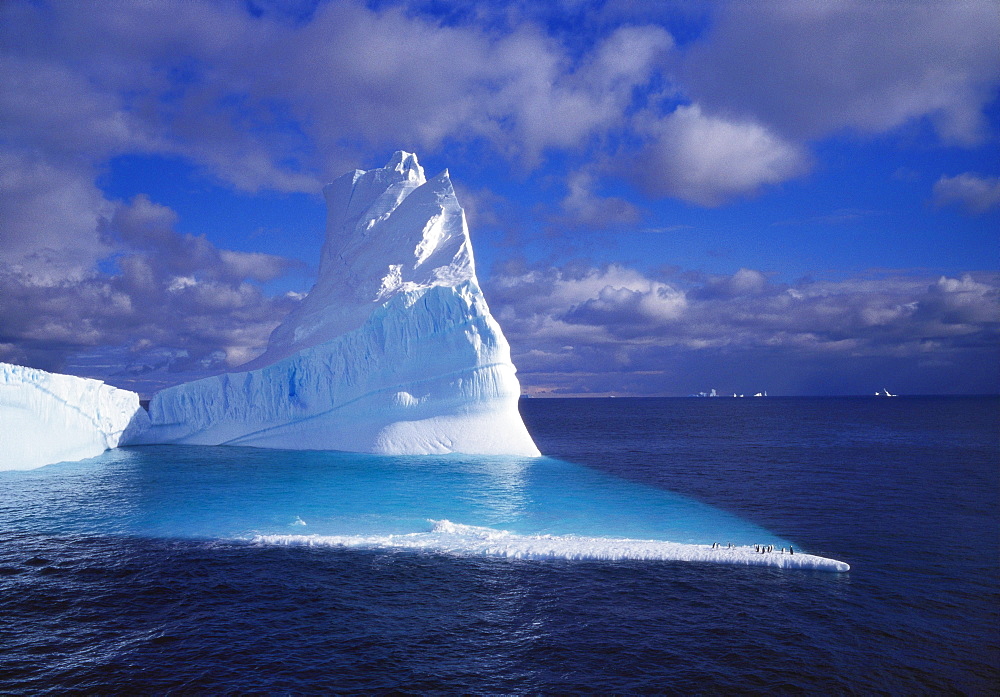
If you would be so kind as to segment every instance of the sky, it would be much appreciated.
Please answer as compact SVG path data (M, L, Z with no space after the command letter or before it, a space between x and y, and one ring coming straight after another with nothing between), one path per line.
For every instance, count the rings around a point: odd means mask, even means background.
M213 0L108 2L6 0L0 4L0 360L100 379L148 395L164 386L237 368L263 351L270 333L313 284L325 230L321 186L347 171L382 167L398 149L416 153L429 176L448 168L468 216L481 286L511 346L523 392L537 396L682 396L703 391L774 395L1000 393L1000 5L993 0L942 1L536 2Z

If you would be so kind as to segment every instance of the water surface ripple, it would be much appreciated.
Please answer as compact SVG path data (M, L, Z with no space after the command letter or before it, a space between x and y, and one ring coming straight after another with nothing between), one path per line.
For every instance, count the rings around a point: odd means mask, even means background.
M39 471L0 475L0 692L165 692L662 693L995 693L1000 685L1000 602L997 399L877 399L589 400L522 403L526 421L544 453L592 471L697 503L693 511L715 510L775 535L853 565L848 574L676 562L527 560L417 553L397 550L274 546L199 537L206 525L284 527L295 533L295 516L312 526L314 496L297 497L288 477L312 477L310 468L273 478L265 466L231 462L250 483L232 492L225 468L206 468L199 475L228 482L212 496L192 497L166 472L119 462L136 476L116 477L113 463L87 474L62 464L66 484L31 502L25 492L53 476ZM503 527L524 519L537 487L508 473L492 477L503 504L491 508L460 501L423 502L483 513L469 524ZM394 506L364 523L378 531ZM245 512L225 517L251 489ZM628 514L615 525L642 526Z

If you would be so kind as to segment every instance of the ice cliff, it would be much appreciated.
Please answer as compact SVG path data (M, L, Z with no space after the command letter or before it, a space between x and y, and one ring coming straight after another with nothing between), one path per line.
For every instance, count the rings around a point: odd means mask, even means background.
M136 393L109 386L98 380L75 377L0 362L0 470L29 469L57 462L78 460L95 456L118 445L146 427L148 419Z
M326 236L315 287L272 334L265 353L238 371L173 387L156 394L149 408L153 426L136 442L243 445L276 448L339 450L392 454L434 454L443 453L539 455L518 413L519 386L507 343L479 288L465 214L457 199L447 171L428 181L414 154L397 152L384 168L346 174L324 188L328 209Z

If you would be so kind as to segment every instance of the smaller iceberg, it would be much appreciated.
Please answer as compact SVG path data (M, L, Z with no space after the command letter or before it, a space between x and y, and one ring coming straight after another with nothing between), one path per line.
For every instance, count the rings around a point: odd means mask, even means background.
M138 394L110 386L98 380L53 373L0 362L0 470L31 469L58 462L79 460L95 456L124 442L149 426L147 412L141 407Z

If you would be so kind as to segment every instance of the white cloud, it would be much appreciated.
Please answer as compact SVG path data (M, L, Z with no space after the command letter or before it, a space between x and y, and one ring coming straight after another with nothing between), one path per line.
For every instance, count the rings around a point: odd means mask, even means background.
M635 169L631 174L648 193L659 196L668 195L705 206L716 206L734 197L753 195L765 186L780 183L807 171L809 159L803 148L780 138L759 124L747 121L732 121L704 114L700 105L680 106L665 118L656 119L647 115L645 131L651 141L637 159Z
M939 206L951 204L957 204L962 206L971 213L981 214L1000 206L1000 177L984 177L967 172L951 177L943 176L934 184L933 191L935 204Z
M966 145L980 143L986 135L983 107L993 99L1000 76L1000 13L994 0L969 0L961 2L868 2L861 0L806 2L788 0L763 3L733 2L721 4L709 35L685 56L685 85L696 99L709 108L756 119L795 139L818 138L849 128L864 133L882 133L923 117L931 118L944 141Z
M581 226L601 229L623 224L636 223L641 217L641 213L635 206L622 198L601 196L594 192L598 181L595 175L585 170L579 170L570 174L567 179L567 194L560 203L562 214L556 222L574 227Z
M900 275L827 281L802 281L792 285L774 283L758 270L742 269L731 275L708 277L697 283L681 285L657 280L626 267L537 269L495 278L489 289L491 303L501 318L524 384L542 391L557 388L579 393L624 380L637 393L697 391L689 376L665 370L665 366L686 365L693 375L740 368L750 374L767 367L770 383L791 385L804 376L841 370L857 381L862 363L894 364L896 371L913 371L931 350L943 361L952 380L969 380L986 369L979 363L994 353L1000 340L1000 278L995 274L932 279Z
M0 116L9 136L48 150L85 153L95 161L126 150L187 156L224 180L247 190L315 191L318 179L339 175L357 158L357 152L404 147L431 151L447 139L487 138L500 151L531 166L546 149L576 147L592 136L619 126L636 88L649 80L662 54L673 46L669 33L656 26L621 27L587 53L572 61L564 47L527 22L501 32L489 32L474 23L445 26L399 7L375 11L350 2L325 2L305 21L294 23L269 14L255 18L238 4L151 2L94 6L69 3L43 8L24 2L5 3L0 19L8 29L0 72Z
M586 44L546 34L543 10L482 10L445 23L400 4L376 10L358 2L326 2L298 22L271 11L255 17L239 2L50 3L9 0L0 4L0 221L0 350L64 355L71 344L141 340L203 365L249 355L295 298L266 299L255 285L282 274L289 263L279 257L220 249L204 238L177 233L175 212L142 196L125 203L107 200L94 181L109 159L125 153L179 156L234 188L315 192L321 182L398 147L425 151L472 144L490 156L530 169L554 150L565 154L570 168L560 214L575 225L601 227L638 218L631 203L601 194L598 149L640 165L630 175L648 194L712 206L788 181L811 166L802 142L848 129L878 134L922 118L931 119L945 141L969 144L984 138L982 111L1000 79L995 3L725 3L694 48L676 48L668 31L650 23L644 7L630 13L607 2L593 14L624 12L636 20ZM911 350L918 328L934 343L981 337L995 307L995 283L982 280L910 283L801 284L785 289L754 269L684 288L620 266L531 271L498 279L500 313L510 317L513 334L537 342L530 356L563 357L577 369L603 355L609 366L640 362L647 347L809 346L831 351ZM982 211L997 206L997 180L966 173L937 182L934 200ZM114 252L118 272L98 274L96 263ZM656 111L677 97L692 101L665 114ZM495 197L478 191L485 222Z
M78 278L90 271L97 260L110 252L110 248L99 238L99 224L101 217L111 212L112 206L93 183L93 170L73 163L54 163L37 154L0 149L0 263L13 264L40 282L52 283L64 278Z
M627 126L625 115L637 90L654 78L663 55L673 47L670 35L659 26L622 26L576 57L529 20L514 20L502 29L486 30L474 18L448 26L399 6L374 10L352 2L323 2L308 18L294 22L274 11L255 17L238 3L152 1L111 5L70 3L43 4L15 0L0 4L0 125L5 135L0 203L5 222L1 261L31 264L52 279L85 274L106 251L97 224L113 208L93 183L111 158L125 153L181 156L228 185L244 190L317 191L322 183L358 165L370 153L403 148L431 151L445 143L484 140L510 161L532 168L550 149L573 149ZM583 225L634 216L634 210L621 200L579 195L566 202Z
M0 337L18 349L5 352L19 361L58 371L65 361L85 349L133 346L117 359L137 363L164 362L155 356L172 355L165 365L183 371L195 366L201 370L230 368L262 350L272 329L299 299L292 294L269 299L253 281L268 281L287 271L294 262L277 256L219 249L205 239L176 232L177 213L140 195L131 201L108 206L113 209L107 217L93 223L106 250L115 250L117 270L106 274L91 271L53 279L30 272L26 264L0 263Z

